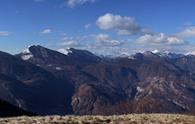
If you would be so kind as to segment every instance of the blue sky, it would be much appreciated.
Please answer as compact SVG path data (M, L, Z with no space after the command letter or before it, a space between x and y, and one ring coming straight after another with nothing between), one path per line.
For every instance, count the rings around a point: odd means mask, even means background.
M151 50L166 51L182 53L195 53L195 14L194 16L195 8L195 0L0 0L0 50L15 54L21 51L26 47L30 45L37 44L61 51L68 47L73 47L81 49L86 49L99 54L128 54L142 51Z

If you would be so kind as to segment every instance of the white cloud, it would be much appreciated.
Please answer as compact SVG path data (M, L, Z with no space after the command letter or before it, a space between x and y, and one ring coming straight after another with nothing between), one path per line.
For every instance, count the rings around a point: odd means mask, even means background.
M167 36L166 39L168 44L184 44L186 42L184 40L179 38L175 36Z
M89 29L91 26L91 24L87 24L83 27L86 29Z
M179 37L195 37L195 26L187 26L189 27L185 27L184 30L183 30L177 34Z
M175 36L167 36L163 33L160 33L156 34L145 34L139 37L137 40L138 43L143 43L158 44L166 44L171 45L184 44L185 42L184 40L179 38Z
M9 36L11 33L7 31L0 31L0 36Z
M110 39L109 35L105 34L97 34L99 35L94 35L96 41L101 42L106 42Z
M181 49L181 53L188 55L195 55L195 45L193 44L187 44L182 46L181 45L180 51Z
M52 30L50 29L45 29L40 33L43 34L48 34L52 32Z
M68 47L76 46L78 43L77 42L72 40L73 41L69 40L71 41L65 41L61 43L60 44L60 45Z
M96 1L94 0L67 0L67 5L72 8L73 8L78 5L82 5L86 3L94 3Z
M74 37L65 35L61 42L57 44L59 47L60 52L65 53L66 53L66 49L69 48L83 49L88 50L99 55L110 55L120 52L116 49L123 48L120 46L124 44L123 40L117 39L115 39L110 36L106 34L90 34L92 35L76 36Z
M77 37L79 36L75 37L65 36L59 45L63 47L77 47L86 46L92 44L99 46L108 46L112 47L110 46L114 47L119 46L123 43L120 40L114 39L108 35L106 34L94 34L90 35L84 36ZM92 41L94 42L91 42Z
M61 42L57 44L62 47L67 48L75 47L79 45L79 42L77 38L76 37L72 37L65 35L64 36Z
M110 37L109 35L105 34L97 34L99 35L94 35L94 37L95 41L102 44L103 45L112 46L115 47L113 46L117 46L121 45L121 42L118 40L116 40Z
M134 18L125 16L123 17L119 15L115 15L110 13L108 13L104 15L99 17L96 22L97 25L100 29L105 30L112 30L116 31L119 35L131 35L136 34L141 32L141 28L140 27L134 20Z

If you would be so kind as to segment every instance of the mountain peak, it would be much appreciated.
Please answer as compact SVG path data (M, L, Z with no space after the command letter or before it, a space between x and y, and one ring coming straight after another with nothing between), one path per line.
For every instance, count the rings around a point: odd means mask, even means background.
M20 53L21 59L25 60L26 61L37 55L37 53L44 53L44 56L47 52L47 48L43 47L39 45L30 45L32 46L28 46L25 50L24 48L23 52Z
M160 50L157 49L150 51L155 54L160 52L158 51Z
M22 54L21 58L24 60L28 60L33 57L33 55L30 50L31 46L30 46L25 49L24 50L21 54Z
M24 49L22 53L24 54L28 54L32 52L30 51L35 48L45 48L39 45L31 45L29 46L25 49Z
M146 56L152 56L157 54L151 51L147 51L142 54Z

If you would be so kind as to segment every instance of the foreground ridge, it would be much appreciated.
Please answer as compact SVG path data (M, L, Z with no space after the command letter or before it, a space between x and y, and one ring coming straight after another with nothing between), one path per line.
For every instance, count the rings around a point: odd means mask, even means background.
M130 114L128 115L124 115L104 116L55 116L35 117L28 117L24 116L15 118L8 118L0 119L0 123L3 124L13 124L18 123L27 124L31 123L36 124L51 124L49 123L54 124L52 123L59 124L72 124L70 123L79 124L91 124L89 123L96 124L144 124L174 124L172 123L179 124L194 124L195 122L195 116L182 115L176 114Z

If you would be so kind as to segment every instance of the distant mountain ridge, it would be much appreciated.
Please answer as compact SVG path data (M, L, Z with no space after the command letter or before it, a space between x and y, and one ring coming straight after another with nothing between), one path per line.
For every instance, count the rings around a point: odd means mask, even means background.
M31 46L24 51L14 56L6 53L0 52L0 99L4 100L25 110L42 115L55 114L61 114L59 115L70 114L87 115L94 114L107 115L133 113L186 113L195 114L195 56L191 55L186 55L171 53L160 53L156 51L149 51L142 53L137 53L131 56L124 56L113 58L97 56L88 51L71 48L64 54L57 51L53 50L38 45L36 46Z

